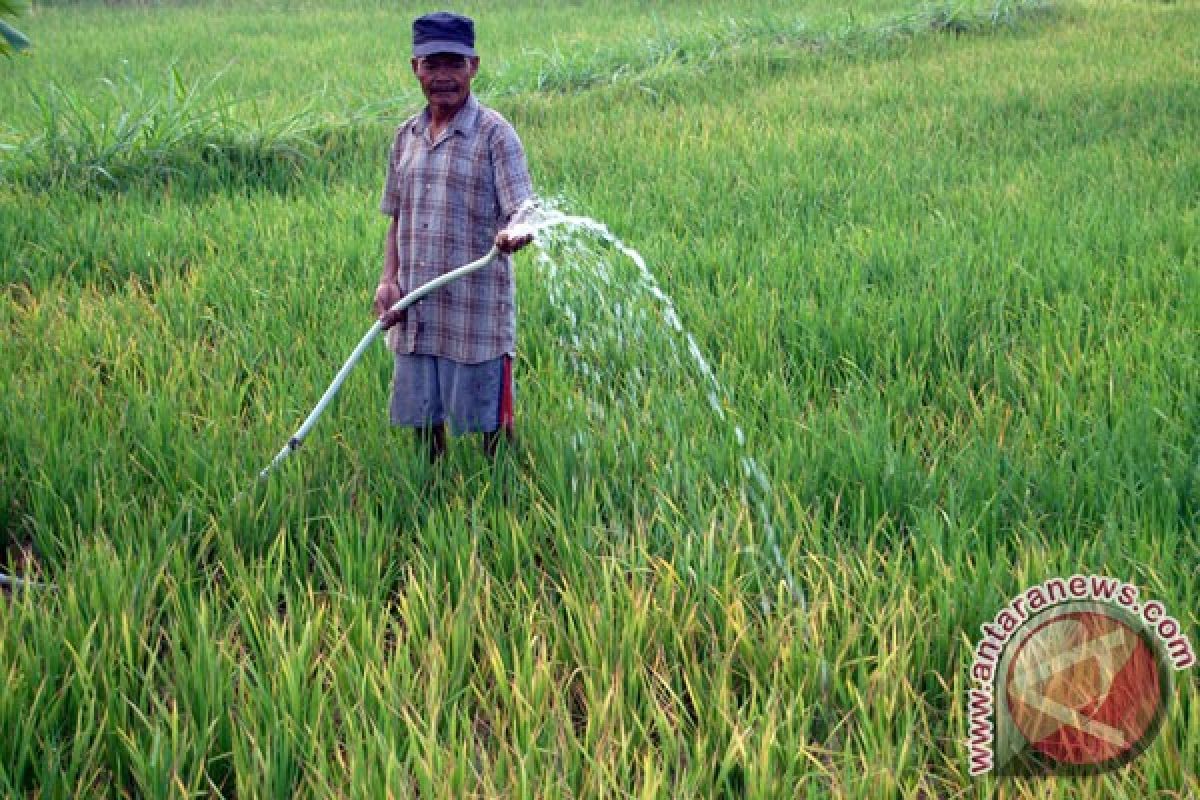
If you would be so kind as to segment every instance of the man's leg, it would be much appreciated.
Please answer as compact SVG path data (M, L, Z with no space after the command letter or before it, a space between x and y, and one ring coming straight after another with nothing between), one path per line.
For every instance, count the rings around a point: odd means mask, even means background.
M390 412L392 425L413 427L418 444L425 450L430 463L436 462L447 452L447 439L438 387L437 359L430 356L396 354Z
M476 364L463 364L444 359L439 359L438 368L442 405L451 421L456 434L477 432L482 434L483 451L490 458L495 456L502 437L512 441L512 392L511 359L505 355L489 361Z
M447 448L445 423L438 423L432 426L417 428L415 430L418 440L426 450L429 463L435 463L445 455Z
M511 446L515 439L514 433L511 427L502 427L494 431L484 432L482 435L483 450L489 459L494 459L499 447L501 440L505 441Z
M502 359L499 393L499 405L497 417L497 429L483 433L483 449L489 459L494 459L502 437L510 446L515 438L514 429L512 365L512 358L506 354Z

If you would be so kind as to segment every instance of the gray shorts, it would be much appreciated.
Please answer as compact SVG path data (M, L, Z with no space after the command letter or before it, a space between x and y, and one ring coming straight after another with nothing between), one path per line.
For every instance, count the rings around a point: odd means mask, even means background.
M492 432L503 426L512 427L512 393L511 358L504 356L477 364L464 364L440 357L426 355L396 354L390 411L391 423L398 426L427 427L449 421L454 433Z

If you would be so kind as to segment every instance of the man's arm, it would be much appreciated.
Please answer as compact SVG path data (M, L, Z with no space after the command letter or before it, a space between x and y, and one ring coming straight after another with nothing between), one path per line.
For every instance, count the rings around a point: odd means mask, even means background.
M533 233L516 219L517 211L533 198L533 189L522 144L516 132L508 122L504 121L495 131L491 144L491 155L499 204L505 216L505 227L497 233L493 244L503 253L513 253L529 244L533 239Z
M405 311L387 313L389 309L403 298L404 294L398 284L398 255L396 243L397 219L393 214L388 227L384 251L384 262L380 280L375 292L373 307L374 312L381 320L385 329L404 321Z

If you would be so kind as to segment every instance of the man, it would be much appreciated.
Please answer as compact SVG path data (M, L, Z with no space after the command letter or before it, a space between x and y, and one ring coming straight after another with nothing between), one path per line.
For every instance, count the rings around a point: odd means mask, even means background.
M390 218L382 275L374 297L374 310L388 330L388 342L396 357L390 413L393 425L415 428L434 462L446 452L446 421L457 433L482 432L485 452L494 456L501 435L512 435L512 360L515 350L515 303L511 254L530 243L532 234L505 229L534 194L522 146L514 129L500 114L478 103L470 90L479 65L472 19L440 11L414 20L411 66L428 103L424 110L400 125L394 138L380 208ZM484 256L494 243L501 254L493 263L429 295L402 313L387 312L406 293L447 272Z

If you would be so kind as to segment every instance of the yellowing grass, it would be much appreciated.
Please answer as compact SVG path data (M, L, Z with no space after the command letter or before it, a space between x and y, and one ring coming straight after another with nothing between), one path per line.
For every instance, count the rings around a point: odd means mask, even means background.
M416 100L397 41L405 25L394 9L250 6L46 9L20 22L39 54L8 66L0 141L34 154L0 184L3 356L0 385L0 545L60 587L0 597L0 792L12 796L464 797L1179 797L1200 791L1195 672L1178 673L1177 701L1158 741L1129 768L1104 777L1002 785L966 775L966 673L980 625L1027 585L1074 572L1113 574L1161 601L1196 641L1200 439L1197 264L1200 113L1197 18L1190 4L1106 3L1033 8L833 8L751 3L476 8L490 53L481 89L521 130L539 189L570 211L599 218L644 255L718 377L728 424L714 418L706 384L627 260L595 239L550 249L558 274L520 256L519 446L491 466L465 441L433 472L409 439L386 429L387 354L370 354L302 450L244 505L231 501L295 429L367 326L383 228L374 207L390 127ZM153 107L172 59L187 81L228 70L207 99L237 100L234 123L209 122L230 148L206 161L185 136L167 174L124 152L122 187L49 177L32 139L48 130L28 96L53 82L86 105L81 121L120 117L91 76L117 77L122 56ZM770 478L769 515L808 608L795 606L768 551L740 459L750 455Z

